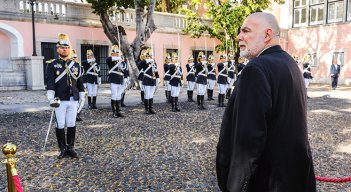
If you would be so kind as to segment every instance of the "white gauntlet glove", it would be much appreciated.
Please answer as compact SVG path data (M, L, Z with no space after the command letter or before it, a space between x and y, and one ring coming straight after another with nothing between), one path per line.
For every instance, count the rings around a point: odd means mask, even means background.
M85 101L85 92L79 92L79 98L78 109L78 113L81 111L84 105Z

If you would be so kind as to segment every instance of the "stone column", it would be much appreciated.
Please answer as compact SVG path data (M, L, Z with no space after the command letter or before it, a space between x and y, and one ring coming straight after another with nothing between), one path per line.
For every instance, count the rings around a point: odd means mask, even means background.
M27 90L45 90L44 82L44 78L43 63L44 57L40 56L28 56L26 57L22 57L24 58L25 66L25 74L26 78Z

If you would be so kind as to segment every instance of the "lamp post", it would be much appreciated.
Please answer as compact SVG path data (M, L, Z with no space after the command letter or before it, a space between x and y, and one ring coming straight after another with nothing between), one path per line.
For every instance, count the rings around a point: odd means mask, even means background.
M31 4L32 18L32 27L33 43L33 52L32 56L37 56L36 50L36 46L35 31L35 24L34 9L34 4L36 4L36 0L29 0L30 6Z

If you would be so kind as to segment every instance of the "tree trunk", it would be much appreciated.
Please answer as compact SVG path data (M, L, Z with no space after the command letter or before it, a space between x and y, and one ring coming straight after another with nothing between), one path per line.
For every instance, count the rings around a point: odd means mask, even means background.
M127 40L125 31L122 26L116 26L110 21L109 16L107 12L100 14L100 20L103 26L104 32L112 44L120 45L120 49L129 62L128 61L131 83L134 84L137 80L137 76L139 73L136 63L140 54L141 49L144 45L146 41L150 38L151 34L156 30L156 26L155 26L153 17L154 15L154 11L156 3L156 0L151 0L148 8L147 19L145 26L144 27L143 17L144 9L143 5L140 0L134 0L135 6L136 16L135 20L136 24L136 36L134 40L131 45Z

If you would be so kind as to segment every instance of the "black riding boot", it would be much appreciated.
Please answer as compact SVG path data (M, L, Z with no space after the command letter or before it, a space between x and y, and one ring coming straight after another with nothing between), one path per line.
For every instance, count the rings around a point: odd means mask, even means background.
M121 103L121 107L126 107L126 105L124 103L125 93L122 93Z
M56 128L56 135L58 143L58 146L60 150L60 152L57 158L60 159L64 158L66 154L66 148L65 133L64 129L60 129Z
M141 104L144 104L145 102L144 95L144 91L139 92L141 93Z
M167 91L168 93L168 102L171 103L172 101L171 95L171 91Z
M117 100L116 105L117 116L120 117L124 117L124 116L121 112L121 101L119 100Z
M91 109L92 109L92 105L91 98L92 97L88 96L88 108Z
M92 107L92 109L97 109L96 102L96 96L93 96Z
M205 110L206 108L204 106L204 95L201 95L200 100L200 108L201 110Z
M156 113L153 109L153 98L151 99L149 99L149 108L150 114L156 114Z
M192 102L192 98L191 91L187 91L188 98L188 102Z
M168 93L168 92L169 91L165 90L166 102L168 102L168 98L169 100L168 96L169 98Z
M175 97L171 97L171 100L172 112L176 112L175 105Z
M118 117L116 111L116 100L111 100L111 106L113 114L113 117L116 118Z
M150 114L149 107L149 99L144 99L145 115L146 114Z
M224 103L225 99L225 95L223 94L221 94L222 99L221 102L221 107L226 107L226 105Z
M197 95L197 100L198 108L201 109L201 96L199 95Z
M77 121L83 121L81 117L80 118L80 113L81 112L77 113L76 120Z
M210 100L214 100L213 95L214 90L212 90L214 89L210 90Z
M207 89L207 100L210 101L211 99L211 90L209 89Z
M218 97L218 107L221 107L222 99L222 94L219 94Z
M193 91L190 91L190 94L191 102L194 102L193 97Z
M75 135L76 131L76 127L67 127L67 147L66 154L71 157L74 158L78 158L77 154L74 150Z
M174 97L175 103L175 109L178 113L180 110L179 108L178 97Z
M226 94L226 99L229 99L231 95L231 89L228 88Z

